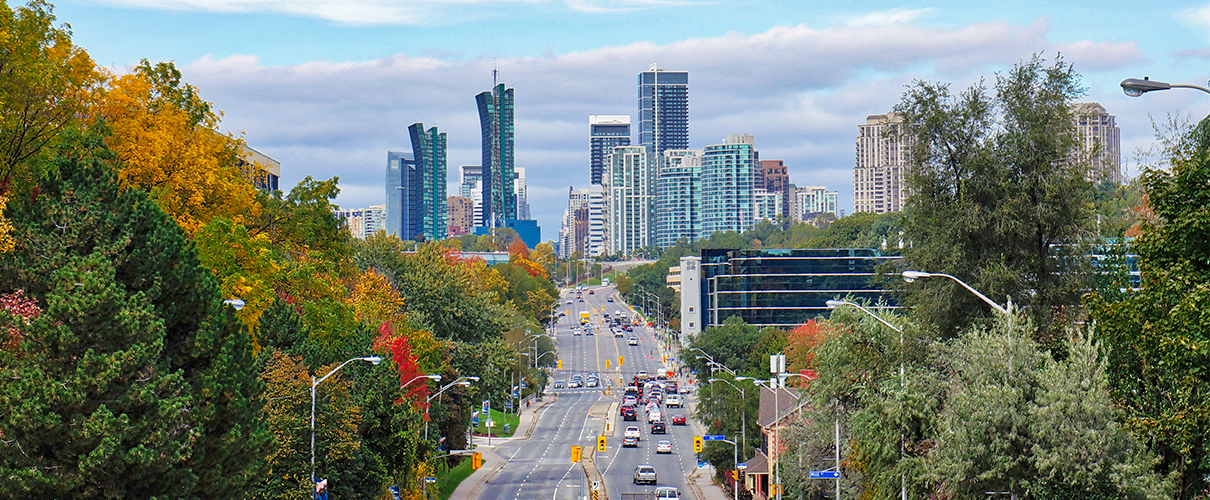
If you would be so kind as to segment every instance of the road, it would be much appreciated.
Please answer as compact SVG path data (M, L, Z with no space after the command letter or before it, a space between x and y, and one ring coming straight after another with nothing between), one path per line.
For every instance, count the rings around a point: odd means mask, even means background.
M591 287L582 294L583 302L578 301L574 290L565 291L559 308L567 314L560 318L554 330L563 369L554 371L553 380L566 382L575 374L600 373L602 387L547 389L557 394L557 400L540 408L537 422L529 439L494 440L496 454L507 459L503 469L496 473L480 496L481 500L513 500L528 499L575 500L581 489L582 466L571 463L570 448L580 444L584 454L588 454L602 474L607 497L612 500L621 499L620 493L650 492L655 487L633 485L632 478L636 464L651 464L657 469L658 486L673 486L680 489L683 497L693 497L684 480L697 464L692 448L693 431L690 426L671 426L671 415L681 413L688 416L691 409L664 408L668 434L652 435L641 407L638 422L623 422L618 412L624 384L639 371L656 372L663 364L658 342L646 327L636 326L631 336L639 337L639 346L627 346L627 338L615 338L603 324L602 310L612 315L617 309L634 316L612 287ZM594 335L573 335L571 328L579 323L580 311L590 310L590 323L600 331ZM642 436L638 448L622 448L622 435L626 425L638 425ZM673 444L673 453L656 455L655 443L663 438ZM606 434L606 452L596 452L596 437ZM613 385L612 394L606 394L606 385ZM605 431L607 417L612 431Z

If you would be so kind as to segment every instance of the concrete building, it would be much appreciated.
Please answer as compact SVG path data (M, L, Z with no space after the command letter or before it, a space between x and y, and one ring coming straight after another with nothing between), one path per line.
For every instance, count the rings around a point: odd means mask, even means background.
M755 149L753 136L745 134L732 134L727 136L722 144L708 146L704 149L702 159L701 232L700 237L705 238L718 231L730 231L743 232L752 226L753 216L754 173L758 164L758 155Z
M256 167L257 171L254 177L253 182L256 188L270 193L279 190L279 181L281 174L281 164L280 162L250 147L243 145L241 149L239 161L243 164Z
M620 146L614 148L608 159L602 185L604 189L605 234L606 252L612 255L630 255L638 250L654 244L655 175L651 156L643 146Z
M646 148L647 152L660 157L667 149L687 149L689 145L689 99L688 72L658 69L654 63L649 70L638 74L638 144Z
M830 213L834 215L838 215L837 201L838 191L828 191L826 187L818 186L796 186L794 190L796 212L794 218L800 221L808 221L823 213Z
M486 91L475 96L480 118L482 141L482 183L483 213L482 218L485 226L504 227L504 220L517 219L517 204L514 183L515 179L514 138L514 89L506 88L504 84L496 84L492 91Z
M864 125L860 125L856 142L856 161L854 171L854 211L879 213L898 212L903 209L907 194L904 181L909 159L909 146L907 140L899 136L903 119L892 113L883 115L869 115Z
M631 121L629 115L589 115L590 135L590 184L601 184L605 169L605 159L612 151L614 147L631 145L630 129Z
M700 210L701 196L702 154L701 150L665 150L663 156L656 180L655 244L662 249L675 245L678 240L684 239L691 241L697 240L701 234L701 214Z
M753 207L752 211L753 217L752 224L754 225L762 220L766 220L777 223L783 211L783 198L781 192L772 191L768 191L762 188L757 188L753 190Z
M1110 115L1104 107L1097 103L1076 103L1071 108L1074 124L1081 152L1091 160L1091 167L1088 178L1096 183L1106 179L1118 185L1122 182L1121 161L1120 129L1116 125L1115 115Z
M789 180L788 170L783 160L760 160L756 186L772 193L780 193L781 200L783 200L780 216L783 220L789 220L791 216L791 184Z
M683 342L701 333L703 326L702 318L703 314L701 306L702 300L702 292L701 256L685 256L680 258L680 313L682 338Z
M522 220L531 220L530 207L528 200L528 196L526 176L526 169L522 167L515 167L515 180L514 184L516 201L517 205L516 209L517 219Z
M483 193L482 182L482 167L477 165L464 165L460 167L460 196L472 199L473 205L473 220L472 227L484 226L482 215L482 197Z
M590 207L591 201L589 189L575 190L569 187L568 205L563 217L558 246L558 257L565 259L569 258L578 252L582 255L588 255L589 230L590 224Z
M385 229L385 207L381 205L375 205L367 208L340 210L334 210L336 217L342 221L345 227L354 238L363 239L377 231Z
M607 254L606 233L607 218L606 211L606 191L603 185L590 185L588 189L589 195L589 202L587 214L588 218L588 239L585 245L585 257L595 257Z
M472 233L474 229L474 203L471 198L462 196L451 196L447 198L447 222L448 226L447 237L466 235Z

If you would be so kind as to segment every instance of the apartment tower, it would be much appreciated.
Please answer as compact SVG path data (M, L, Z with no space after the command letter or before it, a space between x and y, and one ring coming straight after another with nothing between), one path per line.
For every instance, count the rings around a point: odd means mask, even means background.
M614 147L630 145L630 115L589 115L590 135L590 184L601 184L604 173L606 156L611 153Z
M638 137L639 145L658 158L668 149L687 149L689 145L689 99L688 72L659 69L653 64L648 71L641 72L638 76L638 112L639 128Z
M854 170L854 211L859 212L885 213L902 211L906 200L905 176L908 165L909 149L907 139L900 136L902 118L892 113L882 115L869 115L864 125L859 125L859 132L856 141L856 162Z

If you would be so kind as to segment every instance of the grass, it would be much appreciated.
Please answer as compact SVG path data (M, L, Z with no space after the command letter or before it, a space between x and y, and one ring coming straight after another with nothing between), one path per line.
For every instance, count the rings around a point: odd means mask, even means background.
M451 469L446 473L438 478L437 484L440 500L448 500L452 494L460 484L464 480L475 471L471 468L472 464L470 457L466 457L459 465Z
M492 418L497 425L493 428L493 435L497 437L510 437L516 432L519 422L519 415L513 413L505 414L493 408L490 410ZM480 415L480 425L474 428L475 434L486 434L487 430L485 419ZM509 432L504 434L504 426L507 422L509 426Z

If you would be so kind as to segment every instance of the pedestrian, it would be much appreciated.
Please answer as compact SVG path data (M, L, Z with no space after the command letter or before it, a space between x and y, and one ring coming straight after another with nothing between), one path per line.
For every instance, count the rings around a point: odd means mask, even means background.
M528 400L526 400L526 404L527 410L530 406L530 401Z

